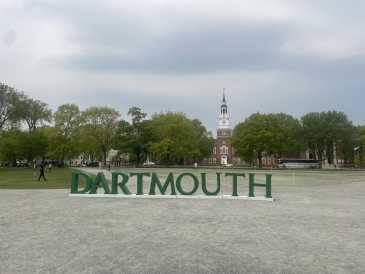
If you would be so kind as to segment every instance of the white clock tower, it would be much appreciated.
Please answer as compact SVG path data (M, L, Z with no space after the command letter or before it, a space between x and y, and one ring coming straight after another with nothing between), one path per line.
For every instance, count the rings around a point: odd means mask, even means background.
M230 129L229 122L229 116L227 112L228 108L226 104L225 95L225 89L223 89L223 98L221 108L221 112L219 118L219 125L218 129Z
M225 89L223 89L223 98L220 110L219 121L219 125L217 129L217 137L215 145L215 151L214 155L216 159L215 159L214 163L219 163L223 164L232 163L233 159L233 151L231 147L231 141L232 131L230 128L229 121L228 108L226 104L225 95Z

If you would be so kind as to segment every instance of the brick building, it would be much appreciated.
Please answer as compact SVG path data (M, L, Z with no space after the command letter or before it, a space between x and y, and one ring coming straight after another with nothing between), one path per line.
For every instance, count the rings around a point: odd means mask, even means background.
M242 164L242 159L234 156L234 150L231 146L232 128L231 130L228 112L228 107L226 103L225 96L225 92L223 89L223 98L222 103L220 108L220 112L216 138L213 151L209 158L204 158L204 164L227 164L231 163L236 164Z

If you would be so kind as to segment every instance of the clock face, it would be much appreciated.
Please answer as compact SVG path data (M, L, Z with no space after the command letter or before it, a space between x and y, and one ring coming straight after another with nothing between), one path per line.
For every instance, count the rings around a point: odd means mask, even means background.
M226 120L222 120L222 124L226 124Z

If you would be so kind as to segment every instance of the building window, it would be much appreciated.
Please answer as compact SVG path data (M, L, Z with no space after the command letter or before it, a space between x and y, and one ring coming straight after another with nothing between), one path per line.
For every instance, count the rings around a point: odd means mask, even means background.
M242 162L241 161L240 158L237 158L237 162L238 164Z
M225 145L221 147L220 150L220 154L228 154L228 149Z
M212 158L209 158L209 161L207 162L212 163Z
M216 147L214 147L213 150L213 154L216 154Z
M234 147L233 149L232 147L232 153L234 156L235 151Z
M234 157L232 162L233 164L236 163L236 157L235 159Z
M226 135L226 131L222 131L222 135Z
M213 163L216 163L216 158L213 158Z
M204 158L204 163L207 163L207 158Z

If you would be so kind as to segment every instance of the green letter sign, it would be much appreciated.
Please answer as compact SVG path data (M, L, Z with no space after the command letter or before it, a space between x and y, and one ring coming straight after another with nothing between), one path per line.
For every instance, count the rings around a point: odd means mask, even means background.
M144 194L143 191L144 176L150 177L150 172L133 172L129 175L122 172L111 172L111 191L103 172L99 172L94 181L90 174L85 172L74 172L72 175L71 189L70 196L80 196L79 194L96 194L99 188L104 188L105 197L109 197L141 198L162 198L160 195L165 195L163 198L186 198L180 195L189 196L194 194L194 198L209 198L255 200L262 200L273 201L271 194L271 182L272 174L266 174L266 183L254 183L254 173L249 173L249 191L248 196L238 196L238 177L246 178L244 173L225 173L225 177L232 177L232 195L218 195L221 189L221 172L216 172L216 187L214 191L208 190L208 186L206 173L201 173L201 182L203 195L195 195L199 187L199 179L194 173L182 173L177 177L175 186L173 172L168 173L167 177L162 184L156 172L153 172L151 177L149 194ZM129 179L136 175L137 191L136 195L132 194L126 185ZM193 181L193 189L190 191L185 191L182 186L182 181L184 177L190 177ZM259 197L255 198L254 193L254 187L266 187L266 192L265 197ZM85 177L86 183L85 189L78 190L79 177ZM166 196L165 194L169 186L171 187L171 194ZM118 195L119 187L125 195ZM161 194L156 196L156 186ZM101 193L100 195L94 195L94 197L104 197ZM122 181L118 182L120 176ZM212 188L214 189L214 184Z
M95 179L93 184L90 190L89 194L96 194L98 188L104 188L104 194L110 194L110 190L108 184L106 180L103 172L99 172L96 178Z
M129 176L127 174L120 172L112 172L112 189L111 194L118 194L117 186L119 186L125 195L130 195L131 193L127 187L125 185L128 181L129 180ZM119 174L123 178L122 182L118 183L118 178Z
M176 183L176 187L180 193L180 194L185 195L192 195L197 191L199 184L198 178L193 174L191 173L183 173L177 177ZM185 176L189 176L193 178L194 182L194 187L192 191L188 192L186 192L182 189L181 184L181 179Z
M156 173L154 171L152 174L150 189L149 195L155 195L156 193L155 194L156 185L157 185L162 195L164 195L166 191L169 184L171 184L171 195L176 195L176 192L174 182L173 174L174 173L170 172L166 180L164 185L162 186L160 181Z
M208 196L213 196L217 195L220 191L220 174L222 173L216 173L217 177L217 186L216 191L212 192L210 192L207 190L206 183L206 173L201 173L202 181L202 189L204 194Z
M92 176L88 173L84 172L73 172L72 174L71 189L71 193L75 194L79 194L88 192L90 190L93 180ZM78 183L79 175L83 176L86 180L86 185L84 189L80 191L78 189Z
M130 177L134 176L135 174L137 177L137 191L136 195L141 195L145 194L143 192L143 176L150 176L150 173L148 172L144 172L146 173L130 173Z
M237 182L237 177L240 176L245 177L245 174L243 173L227 173L226 172L225 177L230 176L234 177L233 178L233 191L232 196L238 196L238 192L237 187L238 187Z
M272 174L265 174L266 176L266 184L264 184L254 183L254 174L250 173L249 174L249 197L255 197L254 194L254 186L263 187L267 188L266 189L266 193L265 198L272 198L271 195L271 178Z

